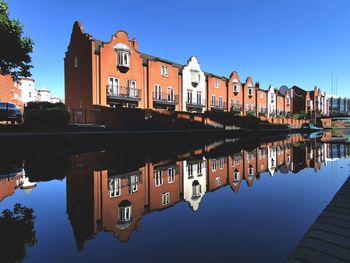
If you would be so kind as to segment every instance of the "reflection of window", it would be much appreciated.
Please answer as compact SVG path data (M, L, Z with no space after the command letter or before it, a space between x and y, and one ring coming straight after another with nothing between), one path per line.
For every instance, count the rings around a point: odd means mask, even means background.
M250 165L248 171L249 176L250 175L254 175L254 169L252 165Z
M121 195L121 178L109 178L108 181L108 187L110 195L110 197L117 197Z
M221 171L224 167L224 158L221 157L219 160L219 168Z
M220 186L221 184L221 178L220 177L216 177L215 182L216 186Z
M76 55L74 58L74 62L73 62L75 70L77 67L78 69L78 58Z
M197 198L201 196L201 186L197 180L193 182L192 187L192 196L193 198Z
M197 165L197 174L200 175L202 174L202 162L198 162Z
M155 182L155 186L157 186L157 187L163 184L163 182L162 171L160 170L155 170L154 173Z
M240 177L240 172L236 170L235 169L234 176L234 182L238 182Z
M216 159L212 159L212 163L211 161L212 165L212 171L216 171L217 164L217 160Z
M131 220L132 218L132 207L131 203L127 200L124 200L120 203L119 208L119 220L122 222L127 222Z
M191 164L187 164L187 170L189 178L191 176L193 176L193 165Z
M138 191L138 176L136 175L131 175L129 181L130 189L130 193L133 193Z
M162 205L164 206L169 204L170 202L170 192L165 192L167 193L163 193L162 196Z
M168 171L168 183L173 183L175 180L175 168L171 167L173 168L169 168Z

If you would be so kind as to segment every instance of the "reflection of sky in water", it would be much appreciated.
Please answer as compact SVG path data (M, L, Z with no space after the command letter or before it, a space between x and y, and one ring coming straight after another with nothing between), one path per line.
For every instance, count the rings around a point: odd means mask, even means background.
M238 193L234 193L230 186L223 187L214 192L208 192L203 196L196 212L191 209L189 203L184 200L167 209L146 214L140 221L139 228L132 232L130 239L125 243L119 242L111 233L100 231L93 239L86 242L83 251L77 250L74 236L67 212L66 179L39 183L30 194L20 190L16 191L13 196L5 198L0 204L0 209L10 208L17 202L34 209L36 217L35 225L38 244L27 252L27 262L102 261L112 261L124 260L130 262L142 262L151 260L155 262L194 261L213 262L281 262L286 258L340 187L349 174L350 163L347 158L334 161L328 160L326 167L324 163L316 173L314 169L306 168L295 174L291 172L285 173L277 171L272 178L268 171L261 173L259 180L255 179L252 187L248 187L247 183L242 180ZM82 182L80 191L90 191ZM94 202L91 198L85 202Z

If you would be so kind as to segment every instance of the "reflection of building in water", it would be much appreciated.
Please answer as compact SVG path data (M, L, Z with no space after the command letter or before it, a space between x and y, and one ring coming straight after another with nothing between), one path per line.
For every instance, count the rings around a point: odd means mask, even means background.
M12 195L16 190L17 189L21 189L25 191L26 193L30 193L32 189L36 187L36 183L30 182L28 177L26 177L25 172L25 170L23 169L21 164L17 165L10 165L6 167L6 172L2 169L0 169L0 202L8 196Z
M242 181L246 181L248 187L253 186L254 178L258 179L265 173L274 176L278 173L298 172L306 168L320 169L323 163L330 159L349 156L350 150L350 145L328 144L319 144L314 141L306 143L301 143L302 137L293 136L285 140L263 144L259 148L248 150L241 150L229 155L220 154L204 157L204 152L193 156L189 154L187 160L166 161L155 163L146 163L142 167L125 171L118 168L104 167L98 162L103 159L101 155L77 155L73 162L74 168L67 175L67 210L72 226L78 247L82 248L85 241L92 238L100 231L108 231L113 233L115 237L124 242L130 238L133 231L139 228L142 217L151 212L166 209L181 201L187 201L193 211L197 211L206 192L214 191L229 184L234 192L238 192ZM92 165L91 156L95 157L97 165Z
M206 161L204 157L200 159L183 161L183 190L184 200L189 202L190 206L194 211L198 210L201 201L203 197L207 190L207 172Z

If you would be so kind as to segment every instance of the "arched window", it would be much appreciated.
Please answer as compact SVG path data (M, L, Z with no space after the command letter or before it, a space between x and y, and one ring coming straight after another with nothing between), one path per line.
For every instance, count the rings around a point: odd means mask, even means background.
M123 200L119 205L119 221L122 222L128 222L132 220L132 204L127 200Z

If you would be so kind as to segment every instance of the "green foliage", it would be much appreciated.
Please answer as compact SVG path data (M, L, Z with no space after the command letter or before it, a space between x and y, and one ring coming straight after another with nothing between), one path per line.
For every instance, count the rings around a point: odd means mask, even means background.
M303 120L307 119L307 113L304 111L300 111L302 112L296 113L294 115L294 119L302 120L303 118Z
M23 27L20 23L18 19L10 19L9 16L8 5L4 0L0 0L0 68L0 75L6 75L11 74L13 79L17 79L20 77L31 77L30 69L32 68L31 62L31 58L29 54L33 51L33 42L31 38L24 36L22 36L23 32Z
M255 112L253 111L247 111L246 114L246 116L253 117L255 116Z
M0 237L1 251L0 263L23 262L26 256L26 250L28 247L32 247L37 243L36 234L34 227L35 216L33 215L34 211L33 209L27 208L19 204L15 204L13 210L6 209L1 213L0 220Z
M25 108L24 115L24 124L29 127L40 128L51 127L58 128L65 127L68 125L70 117L69 113L66 109L64 104L62 103L37 102L32 102Z

